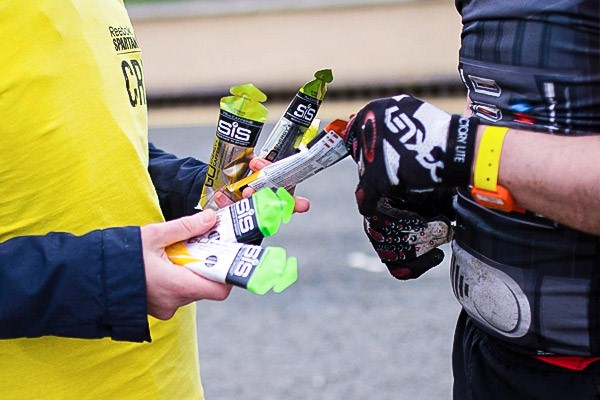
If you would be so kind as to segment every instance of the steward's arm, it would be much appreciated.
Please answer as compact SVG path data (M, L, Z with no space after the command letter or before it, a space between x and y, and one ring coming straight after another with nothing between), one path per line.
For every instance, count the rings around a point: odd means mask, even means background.
M82 236L76 236L66 233L52 233L42 236L27 236L12 238L0 244L0 339L47 336L48 335L78 338L96 338L109 337L113 339L138 342L150 340L147 313L145 275L139 226L96 230Z

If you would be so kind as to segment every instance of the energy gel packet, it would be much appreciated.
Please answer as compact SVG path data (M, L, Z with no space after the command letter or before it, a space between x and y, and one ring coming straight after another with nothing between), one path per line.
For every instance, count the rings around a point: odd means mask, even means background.
M344 143L344 138L347 121L337 119L331 122L307 145L306 149L288 157L271 164L243 179L226 187L224 193L234 201L242 198L242 190L246 187L252 187L255 191L267 187L274 188L283 187L290 190L298 184L349 155Z
M200 238L193 238L186 241L177 243L167 247L167 253L172 262L178 265L183 266L206 278L217 282L228 283L248 290L261 296L271 290L279 294L297 280L297 263L294 257L286 258L286 253L284 249L279 247L268 247L264 248L260 246L209 240Z
M292 195L283 188L279 188L275 191L269 188L265 188L254 193L251 197L242 199L217 211L217 222L212 229L196 239L218 240L226 242L249 243L257 244L265 237L272 236L278 231L280 224L289 222L293 213L295 201Z
M318 70L314 75L315 79L302 86L288 106L285 112L276 123L259 152L259 156L273 162L284 158L295 153L297 149L298 140L302 137L313 121L324 98L327 90L327 84L333 81L333 77L331 69Z
M310 126L301 138L300 137L295 146L299 151L306 150L309 143L316 137L319 132L319 128L321 123L320 119L316 118L311 124Z
M221 98L220 105L220 112L215 139L198 207L202 209L208 208L219 209L213 200L214 194L218 189L237 181L248 174L248 164L253 155L253 150L265 121L268 111L261 103L267 100L267 96L252 84L245 84L239 86L235 86L230 89L231 96Z

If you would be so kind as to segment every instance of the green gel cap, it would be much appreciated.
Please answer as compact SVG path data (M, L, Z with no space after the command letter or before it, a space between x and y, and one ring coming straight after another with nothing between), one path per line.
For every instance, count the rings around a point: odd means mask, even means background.
M221 109L236 115L240 117L255 121L265 123L268 112L267 108L260 103L267 101L267 97L262 91L252 84L246 84L230 87L230 93L234 96L229 96L221 98L220 105Z
M325 96L327 89L327 84L333 82L333 75L331 69L325 69L317 71L314 75L315 79L311 81L306 83L300 90L300 92L313 97L319 100L323 100Z
M278 294L297 280L297 268L295 258L286 259L286 254L285 249L278 247L274 247L270 246L265 248L261 260L253 272L247 284L247 290L260 295L264 295L270 290L275 288L279 289ZM288 267L292 271L287 271Z
M330 83L333 81L333 77L332 70L330 69L325 69L317 71L314 75L314 77L325 82L326 83Z
M263 188L252 195L259 228L264 237L273 236L278 230L281 222L288 223L290 220L294 209L295 201L293 197L288 191L283 188L278 188L276 192L269 188Z
M284 291L288 287L296 281L298 277L297 262L295 257L288 258L286 266L283 273L273 287L273 291L276 293L280 293Z

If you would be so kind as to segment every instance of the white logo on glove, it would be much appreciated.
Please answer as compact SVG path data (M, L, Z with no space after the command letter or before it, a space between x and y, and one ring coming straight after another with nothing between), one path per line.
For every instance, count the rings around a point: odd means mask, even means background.
M415 113L413 117L422 123L428 133L427 137L424 132L417 128L411 117L404 113L398 114L399 109L396 105L386 109L384 122L389 130L394 133L401 134L399 141L409 150L417 153L416 159L422 167L429 170L432 181L437 183L441 182L441 177L437 175L437 170L443 168L443 160L436 160L432 153L437 146L444 152L446 145L446 136L448 129L450 119L449 115L434 107L425 102ZM394 97L395 100L399 101L403 98L408 96L403 95ZM437 134L441 128L443 134Z

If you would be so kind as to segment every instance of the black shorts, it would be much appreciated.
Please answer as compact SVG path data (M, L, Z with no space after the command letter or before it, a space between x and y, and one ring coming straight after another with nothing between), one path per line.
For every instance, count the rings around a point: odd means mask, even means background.
M516 353L503 345L501 341L480 330L463 310L458 319L455 335L452 361L454 378L454 400L478 400L561 399L583 400L588 399L600 399L600 362L593 363L582 371L574 371L551 365L527 355Z

